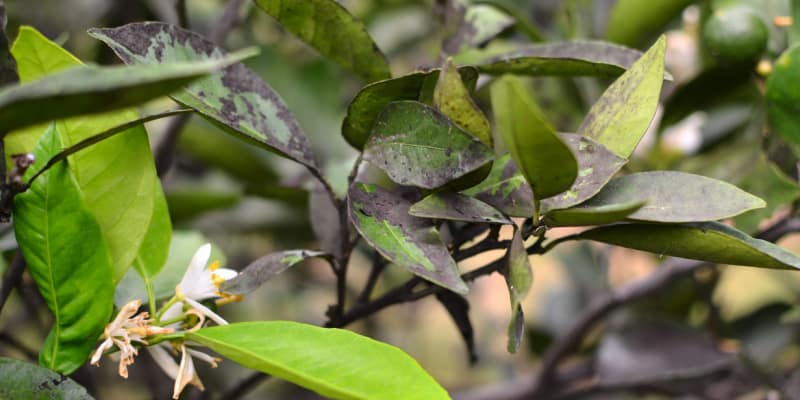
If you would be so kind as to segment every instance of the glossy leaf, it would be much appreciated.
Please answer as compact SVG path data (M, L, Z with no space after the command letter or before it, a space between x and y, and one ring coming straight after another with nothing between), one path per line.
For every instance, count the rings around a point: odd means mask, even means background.
M138 125L68 157L69 165L86 205L100 226L113 266L113 278L116 283L131 266L146 232L153 212L154 198L160 184L156 175L147 135L143 126ZM66 51L31 28L21 30L11 50L17 60L22 82L71 66L80 66L80 61ZM88 138L138 118L137 112L124 110L105 114L59 120L55 123L60 145L68 148ZM4 137L9 154L29 152L31 148L25 148L27 143L40 137L41 131L32 128Z
M616 77L625 72L643 54L637 50L607 42L595 41L570 41L531 45L489 58L476 66L481 73L500 75L507 73L536 76L583 76Z
M359 183L352 185L348 193L349 218L357 230L369 244L390 261L416 275L460 294L465 294L469 289L460 276L458 267L442 241L437 230L430 220L416 217L409 214L410 202L399 196L375 185Z
M371 135L364 149L363 158L384 170L392 180L402 185L410 185L430 189L439 187L480 167L493 159L494 153L478 139L462 130L433 108L422 103L411 101L400 101L389 104L381 113L376 121Z
M449 192L433 193L410 207L409 213L414 216L426 218L485 223L512 224L511 220L496 209L489 205L475 198L456 193Z
M486 179L477 185L463 192L465 194L476 198L513 217L529 217L534 214L533 195L531 189L517 167L510 155L506 154L495 161L489 174Z
M649 126L657 107L664 75L664 57L667 40L662 36L657 42L605 91L601 97L592 107L579 128L577 133L595 140L624 159L630 156Z
M652 171L633 174L611 180L595 197L586 202L582 206L591 207L628 204L641 201L646 204L627 218L636 220L658 222L695 222L719 220L732 217L753 209L762 208L766 205L763 200L725 182L702 176L675 171Z
M187 339L203 344L218 353L244 366L291 382L333 399L383 399L428 400L449 399L447 392L412 358L398 348L345 330L324 328L288 321L238 323L201 329L187 334Z
M167 259L169 253L172 230L172 225L166 199L160 187L157 187L154 198L153 211L148 227L141 245L133 262L133 268L136 272L140 276L148 294L148 304L152 304L156 300L153 293L153 279L162 269Z
M563 226L579 226L602 225L620 221L634 213L642 207L646 203L640 202L632 202L628 203L612 204L597 206L586 206L580 205L572 208L556 210L548 212L545 217L545 224L552 227Z
M578 175L570 189L560 194L542 201L542 209L551 210L567 208L583 202L598 193L619 170L626 164L627 160L616 155L600 144L591 139L576 134L560 133L560 137L572 151L578 161Z
M553 196L570 188L578 175L577 160L568 146L562 141L517 77L506 76L493 83L491 93L492 105L499 130L512 157L532 189L535 198L539 200Z
M448 59L439 76L433 95L433 105L444 115L467 132L478 138L491 149L493 146L493 142L491 128L485 116L472 99L468 90L464 84L458 70L452 60Z
M0 0L0 87L18 82L19 78L16 66L16 62L9 50L9 40L6 33L7 16L5 6Z
M577 237L659 254L700 260L714 263L783 269L800 269L800 257L764 240L756 239L726 225L716 222L704 222L706 223L667 224L626 223L595 228L582 233Z
M22 361L9 358L0 358L0 399L36 399L83 400L93 400L86 389L71 379L46 368Z
M524 316L521 304L524 299L527 295L533 283L533 274L527 251L526 251L520 229L516 229L506 256L508 261L507 269L504 273L509 291L509 295L511 304L512 316L508 329L508 339L507 350L511 353L515 353L518 349L524 333Z
M74 176L65 163L59 163L36 180L28 190L16 196L13 209L15 235L26 261L27 267L48 307L54 316L54 325L40 351L39 360L40 364L61 373L68 374L76 370L88 357L97 338L103 331L112 311L113 287L112 263L99 226L90 212ZM41 159L46 159L61 149L55 125L51 125L32 154ZM34 172L30 169L27 176Z
M694 0L656 0L645 2L638 0L617 0L611 11L607 25L606 38L613 42L634 46L649 39L663 29L677 17Z
M798 80L800 76L800 46L795 45L783 52L774 64L773 70L767 80L766 96L768 103L767 109L770 123L774 130L790 143L800 147L800 123L797 118L800 101L800 84Z
M206 118L242 139L269 149L309 167L316 168L316 164L307 139L294 117L280 98L258 75L240 63L236 63L206 78L197 81L171 96L174 100L197 111ZM200 35L171 25L157 22L143 22L105 29L90 29L89 34L103 41L127 64L150 64L161 65L174 62L196 61L223 58L223 51Z
M223 282L220 286L220 290L226 293L235 294L246 294L255 290L275 276L298 263L309 258L325 256L323 252L307 250L287 250L266 255L252 262L246 267L234 278Z
M286 29L316 49L323 55L357 74L369 82L391 78L391 73L388 62L367 31L365 26L335 0L256 0L256 4L264 11L273 17Z
M437 82L440 70L435 69L428 71L420 71L396 78L375 82L362 88L352 100L348 106L347 111L342 127L342 134L349 144L359 150L363 149L375 122L382 110L391 102L405 100L418 100L422 94L423 88L428 81ZM474 67L460 67L459 72L467 87L473 86L479 75Z

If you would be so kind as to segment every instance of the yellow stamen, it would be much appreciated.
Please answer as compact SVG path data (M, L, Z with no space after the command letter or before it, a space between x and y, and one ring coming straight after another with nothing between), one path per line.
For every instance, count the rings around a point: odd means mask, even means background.
M222 277L216 274L212 274L211 276L211 280L215 287L219 288L222 283L225 282L225 278Z
M217 259L210 264L208 268L210 271L214 271L218 269L220 267L220 263Z
M215 294L221 298L216 300L215 303L218 306L238 302L242 300L244 296L240 295L232 295L219 292L215 293Z

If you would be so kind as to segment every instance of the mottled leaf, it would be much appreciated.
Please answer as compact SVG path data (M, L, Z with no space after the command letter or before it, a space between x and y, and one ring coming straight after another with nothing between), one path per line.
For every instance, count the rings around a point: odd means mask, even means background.
M220 286L220 290L226 293L235 294L246 294L258 288L273 277L296 264L309 258L325 256L323 252L307 250L287 250L266 255L252 262L239 273L235 278L225 281Z
M633 174L611 180L596 196L581 205L587 207L629 204L641 201L646 204L627 218L635 220L658 222L695 222L719 220L732 217L750 210L765 207L764 201L728 183L703 176L674 171L652 171Z
M414 216L427 218L486 223L511 224L511 220L496 209L489 205L475 198L457 193L447 192L433 193L411 206L409 213Z
M582 203L599 192L618 171L626 164L627 160L616 155L600 144L591 139L576 134L560 133L560 137L572 151L578 161L578 175L570 189L556 196L542 200L542 210L552 210L566 208Z
M467 45L474 47L480 46L491 40L514 24L514 19L505 13L490 5L482 4L475 4L467 7L466 13L464 19L464 36L461 43Z
M73 380L51 370L23 361L7 358L0 358L0 399L31 399L44 400L48 399L71 400L93 400L84 387L81 386Z
M375 121L382 110L391 102L405 100L419 100L427 81L437 82L440 70L435 69L428 71L420 71L396 78L375 82L362 88L352 100L348 106L347 111L342 127L342 133L347 142L360 151L366 143ZM474 67L460 67L459 72L463 81L469 87L474 87L478 74Z
M7 20L6 11L4 3L0 0L0 87L18 82L19 78L17 71L16 62L9 49L9 40L6 34L6 28Z
M602 225L619 221L624 219L641 208L646 203L638 202L614 204L595 206L588 206L581 205L571 208L555 210L548 212L545 216L545 224L552 227L561 226L579 226Z
M599 227L582 233L577 237L659 254L700 260L714 263L783 269L800 269L800 257L766 241L753 238L729 226L716 222L703 222L705 223L671 224L628 223Z
M412 358L398 348L346 330L326 328L286 321L267 321L238 323L201 329L187 334L187 339L197 342L246 367L269 374L314 391L327 398L353 400L382 399L433 400L449 399L447 392Z
M795 45L782 53L775 62L773 69L767 80L766 96L768 103L767 111L772 128L786 140L796 146L800 146L800 122L797 117L800 110L800 72L800 46Z
M258 75L240 63L236 63L206 78L197 81L171 96L176 101L199 112L203 116L244 140L265 147L311 168L317 167L307 139L294 117L280 98ZM127 64L153 64L160 65L175 62L219 59L223 57L223 51L200 35L171 25L157 22L131 23L115 28L89 30L90 35L103 41Z
M491 149L493 146L493 142L491 128L485 116L472 99L452 59L448 59L443 67L433 94L433 104L440 112L467 132L478 138Z
M365 26L335 0L256 0L256 4L264 11L273 17L286 29L316 49L323 55L357 74L369 82L391 78L391 73L388 62L367 31Z
M601 97L592 107L579 128L577 133L594 139L619 156L625 158L630 156L649 126L657 107L664 75L664 57L667 40L662 36L654 45L605 91Z
M371 135L364 149L363 158L384 170L392 180L402 185L410 185L430 189L439 187L480 167L493 159L494 153L478 139L462 130L433 108L422 103L414 101L400 101L391 103L383 110L376 121Z
M416 217L409 214L411 203L398 195L374 185L359 183L352 185L348 193L349 218L358 231L369 244L390 261L429 281L460 294L465 294L469 289L460 276L458 267L442 241L437 230L430 220Z
M627 47L599 41L571 41L531 45L517 49L507 53L492 57L477 65L480 72L499 75L508 73L537 76L583 76L616 77L632 66L635 61L642 56L641 52Z
M504 274L508 288L511 305L512 317L508 329L508 339L507 350L511 353L515 353L518 349L524 333L524 316L521 304L524 299L527 295L533 282L533 274L529 259L520 230L516 228L511 243L506 256L508 264Z
M465 194L476 198L513 217L529 217L534 214L533 195L531 189L517 167L510 155L506 154L495 161L489 174L486 179L477 185L463 192Z
M576 158L568 146L562 141L517 77L506 76L493 83L491 93L492 105L499 130L512 157L531 187L535 198L539 200L553 196L570 188L578 175L578 167Z
M15 197L13 210L15 236L26 261L27 267L54 318L54 325L40 351L39 364L68 375L82 365L90 353L97 337L101 334L111 314L114 288L112 272L112 263L99 226L88 209L73 173L65 163L59 163L36 180L29 189ZM55 125L51 125L33 152L36 158L46 159L59 151L61 147ZM36 168L31 168L26 176L32 175Z

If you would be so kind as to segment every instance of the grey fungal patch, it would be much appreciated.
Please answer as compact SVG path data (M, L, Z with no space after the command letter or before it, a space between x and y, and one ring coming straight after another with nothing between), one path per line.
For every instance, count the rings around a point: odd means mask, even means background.
M410 214L420 217L429 218L471 222L506 224L512 224L511 220L496 209L489 205L475 198L457 193L447 192L435 193L414 204L410 209Z
M269 254L254 261L247 266L233 279L223 282L220 286L220 290L225 293L232 294L246 294L258 288L272 278L287 269L309 258L325 256L323 252L307 250L288 250Z
M489 174L486 179L477 185L465 191L464 194L474 197L513 217L531 217L534 213L533 192L511 157L507 154L495 161Z

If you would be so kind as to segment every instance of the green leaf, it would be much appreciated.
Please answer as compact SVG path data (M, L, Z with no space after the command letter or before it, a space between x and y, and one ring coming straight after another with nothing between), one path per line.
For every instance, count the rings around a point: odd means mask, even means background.
M533 194L530 187L520 172L509 153L495 160L489 175L486 179L477 185L463 192L466 195L475 197L501 211L505 214L514 217L531 217L534 213Z
M157 97L164 96L201 77L232 62L230 59L195 63L179 63L164 65L159 67L145 66L117 67L77 67L54 71L31 82L27 73L23 79L24 85L7 87L0 91L0 125L8 131L44 122L85 114L92 114L119 109L139 104ZM48 40L31 27L22 27L17 41L43 41ZM14 53L22 55L25 50L15 44ZM39 61L21 57L20 64Z
M651 36L660 32L679 15L681 11L691 4L695 0L656 0L645 2L638 0L618 0L612 9L607 25L606 38L613 42L634 46L646 40L650 40Z
M236 277L226 281L220 285L220 290L225 293L234 294L246 294L253 291L278 274L295 265L309 258L325 256L323 252L307 250L287 250L266 255L252 262L239 273Z
M717 222L705 222L703 223L675 224L653 224L637 223L613 225L595 228L582 233L576 238L593 240L601 242L659 254L700 260L714 263L783 269L800 269L800 257L766 241L753 238L738 230Z
M409 213L414 216L427 218L486 223L511 224L511 220L496 209L489 205L475 198L456 193L449 192L433 193L410 207Z
M238 323L201 329L186 335L187 339L201 343L218 353L244 366L291 382L333 399L383 399L426 400L449 399L447 392L412 358L402 351L390 345L341 329L329 329L288 321Z
M137 254L133 262L134 269L142 279L145 288L148 294L147 298L149 304L153 305L155 300L153 292L153 279L162 269L168 257L172 232L172 225L166 199L160 187L157 187L154 198L153 213L149 225Z
M469 289L460 276L458 267L440 237L431 220L410 216L409 211L411 204L407 200L376 185L358 183L351 186L348 194L349 218L357 230L369 244L390 261L427 280L461 294L465 294Z
M790 204L800 198L800 189L796 181L785 175L778 167L767 160L762 153L758 151L756 165L748 164L745 168L749 169L749 173L737 184L740 188L757 196L763 197L766 202L766 207L736 217L735 224L737 228L747 233L751 233L757 231L760 222L771 217L779 207Z
M652 171L633 174L611 180L602 191L582 205L590 207L627 204L644 201L645 205L628 217L634 220L658 222L697 222L718 220L733 217L749 210L765 207L764 201L728 183L698 175L675 171Z
M556 195L570 188L578 175L577 161L571 150L559 137L552 126L546 121L544 116L521 82L516 77L506 76L496 81L492 86L491 94L492 104L498 128L511 155L531 187L535 198L539 200Z
M535 76L583 76L616 77L622 74L643 54L639 51L627 47L599 41L571 41L569 42L555 42L525 46L503 54L491 57L477 65L479 72L496 75L500 75L508 73Z
M485 4L474 4L467 7L464 19L464 26L460 29L459 34L463 35L461 39L462 46L479 47L491 40L513 25L515 21L512 17L493 6Z
M94 400L87 392L86 389L71 379L45 368L26 362L8 358L0 358L0 399L29 399Z
M419 100L427 81L437 82L440 70L435 68L434 70L416 72L396 78L371 83L360 90L350 103L342 127L342 134L349 144L357 149L362 150L369 136L375 121L382 110L391 102L403 100ZM467 83L467 87L473 86L479 75L474 67L460 67L459 72L463 81Z
M215 210L228 209L234 206L242 200L242 194L235 191L229 190L222 191L218 190L210 190L204 187L188 187L184 186L173 189L166 193L166 198L173 219L177 222L183 222L188 221L192 218L204 213Z
M390 78L391 74L388 62L367 31L365 26L335 0L256 0L256 4L264 11L273 17L286 29L316 49L323 55L357 74L369 82Z
M493 159L494 153L478 139L462 130L433 108L417 101L401 101L391 103L382 111L377 120L363 152L363 158L384 170L392 180L402 185L411 185L429 189L437 188L480 167Z
M600 144L591 139L576 134L560 133L560 137L572 151L578 161L578 175L570 189L560 194L542 201L543 210L551 210L567 208L583 202L597 194L620 169L626 164L627 160L616 155Z
M112 311L113 290L112 264L100 229L84 200L76 179L65 163L59 163L36 180L28 190L16 196L13 209L15 234L29 270L54 318L54 325L40 352L39 363L60 373L68 374L80 367L89 355L96 340L103 331ZM55 126L51 125L34 150L35 157L45 159L54 154L61 148Z
M0 1L0 86L3 86L15 83L19 81L19 77L17 71L16 62L9 50L9 40L6 34L6 29L7 19L5 5Z
M294 117L280 98L258 75L239 62L207 77L197 81L171 96L176 101L199 112L204 117L217 124L241 139L268 149L316 170L316 164L307 139ZM171 25L157 22L131 23L117 28L91 29L88 34L106 43L126 64L152 64L161 65L165 63L218 59L223 57L223 51L200 35Z
M666 45L666 40L663 35L653 46L605 91L601 97L592 107L579 128L577 133L595 140L624 159L630 156L649 126L657 107L664 75L664 57Z
M132 264L148 228L148 223L153 212L154 197L160 184L156 175L146 131L143 126L139 125L126 131L92 146L69 157L69 168L76 181L85 203L99 225L113 264L113 281L118 282ZM80 61L33 29L29 28L21 31L11 51L17 59L21 80L34 79L53 67L53 72L68 65L79 66ZM55 128L61 146L67 148L95 135L138 118L137 112L124 110L116 112L56 121ZM41 136L41 131L30 129L4 137L8 154L31 152L23 146Z
M478 138L491 149L493 145L491 128L485 116L472 99L452 59L448 59L443 67L438 79L433 95L433 105L444 115L467 132Z
M800 46L795 45L782 53L775 62L773 69L767 80L766 96L768 103L767 107L770 124L784 139L796 146L800 146L800 121L797 116L800 108L800 71Z
M587 206L581 205L576 207L551 211L545 215L545 224L552 227L563 226L579 226L602 225L619 221L624 219L641 208L646 203L640 202L633 202L629 203L612 204L596 206Z
M515 229L511 243L506 256L508 261L507 269L504 273L509 291L509 295L511 304L512 316L508 329L508 339L507 350L511 353L515 353L518 349L524 333L524 316L521 304L524 299L530 290L533 280L533 274L527 251L526 251L520 229Z

